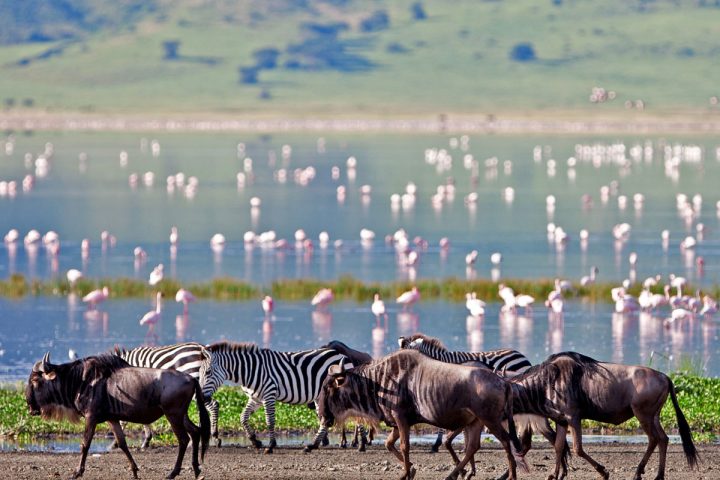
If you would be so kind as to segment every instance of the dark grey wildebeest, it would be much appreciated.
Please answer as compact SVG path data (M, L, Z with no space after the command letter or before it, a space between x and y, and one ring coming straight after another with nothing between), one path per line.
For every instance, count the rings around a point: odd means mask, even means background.
M138 467L131 455L127 445L120 421L147 424L153 423L165 414L179 442L178 458L168 478L175 478L180 472L184 455L189 442L188 435L192 440L193 453L192 464L196 478L200 475L198 456L198 444L202 442L202 460L207 449L210 436L210 419L204 404L202 391L197 381L187 374L173 370L164 370L132 367L121 358L111 354L89 357L66 364L51 365L48 352L42 360L34 364L26 389L26 399L31 415L41 415L47 419L67 419L78 422L80 417L85 417L85 429L81 447L81 460L72 478L81 477L84 473L87 454L98 423L106 422L110 423L118 445L127 456L133 475L137 479ZM193 396L195 396L200 418L200 429L189 418L187 412Z
M562 450L568 427L572 434L574 452L593 466L605 480L610 477L607 469L589 456L582 448L581 419L588 419L617 425L635 416L649 439L648 447L636 470L634 480L640 480L649 459L655 448L659 446L659 466L656 480L664 479L668 438L660 423L661 410L669 395L674 406L683 448L688 464L692 469L697 465L698 457L692 438L689 426L678 404L673 383L668 376L651 368L640 366L631 366L602 362L575 352L565 352L552 355L544 362L511 379L514 401L513 410L517 413L530 413L544 416L556 421L557 431L555 473L548 478L564 479L567 473L564 467L562 473L558 453Z
M375 422L383 421L393 429L386 442L386 446L405 467L402 479L411 480L416 473L409 458L409 435L411 426L422 422L455 431L464 428L466 447L464 458L460 461L450 447L456 466L447 479L455 479L479 448L481 431L484 425L499 439L507 454L510 477L516 479L516 458L522 467L527 467L522 456L512 417L512 391L509 383L486 369L476 367L451 365L431 359L415 351L401 350L367 365L345 370L343 363L333 366L324 382L317 402L322 424L327 428L349 416L365 417ZM508 422L509 434L501 425L506 418ZM401 453L394 447L399 438Z
M354 366L364 365L372 362L372 356L367 353L356 350L342 342L337 340L332 340L320 348L330 348L346 356ZM354 433L354 438L350 446L357 447L358 451L365 452L366 446L371 444L375 433L375 428L371 425L367 434L365 429L361 424L357 423ZM342 428L342 436L340 445L343 449L347 447L347 440L344 425ZM312 408L315 408L313 404Z

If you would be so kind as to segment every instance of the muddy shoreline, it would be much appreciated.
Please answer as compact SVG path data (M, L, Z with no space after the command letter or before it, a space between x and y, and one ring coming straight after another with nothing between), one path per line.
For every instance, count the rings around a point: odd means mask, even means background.
M364 453L332 447L328 447L306 455L297 447L279 447L273 455L265 455L246 447L234 446L218 449L211 446L203 466L203 474L206 479L274 479L327 480L340 478L347 480L400 478L401 467L382 445L374 444ZM79 459L79 453L4 452L0 454L0 467L9 478L26 479L69 478ZM674 480L720 480L720 465L717 461L720 445L697 445L701 461L699 471L688 470L680 445L670 444L668 451L666 478ZM614 479L631 479L646 447L644 444L588 444L586 451L607 467ZM175 447L156 447L146 451L132 449L132 453L140 468L139 475L141 479L164 479L174 464L176 453ZM132 478L124 455L119 450L110 453L90 454L84 479L91 480ZM425 445L411 447L411 460L417 468L416 479L443 479L451 472L450 459L448 453L430 454ZM478 472L476 478L482 480L496 478L505 470L505 454L495 445L484 445L476 457ZM546 444L539 444L526 457L531 469L530 473L519 473L519 479L544 480L554 467L554 454ZM597 474L583 459L572 457L568 479L586 480L597 479ZM643 478L652 479L657 474L658 456L656 452L651 458ZM188 451L179 479L193 479Z

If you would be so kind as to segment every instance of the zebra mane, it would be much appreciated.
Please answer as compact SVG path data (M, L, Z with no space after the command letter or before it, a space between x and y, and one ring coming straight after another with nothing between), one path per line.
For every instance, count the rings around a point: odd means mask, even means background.
M121 357L129 352L127 348L116 345L111 349L110 354L111 354L115 356Z
M430 347L440 350L447 351L447 347L437 338L428 336L424 334L420 333L416 333L409 337L408 336L409 343L422 339L422 343Z
M210 344L206 348L212 353L220 351L239 351L255 352L259 350L257 344L250 342L241 342L225 341L221 341Z

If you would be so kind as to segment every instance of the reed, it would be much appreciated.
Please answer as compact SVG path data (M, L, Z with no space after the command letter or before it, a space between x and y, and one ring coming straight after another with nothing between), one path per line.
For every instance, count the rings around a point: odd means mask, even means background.
M267 292L279 300L296 301L311 299L320 288L331 288L337 300L367 302L376 292L386 299L392 299L415 286L419 289L422 298L426 300L444 300L452 302L463 302L467 292L475 292L478 297L487 301L497 300L499 283L486 279L467 280L454 277L442 279L422 279L415 282L402 281L388 282L363 282L350 276L342 276L334 280L302 279L277 279L268 286L258 285L230 277L223 277L204 282L186 284L174 279L164 279L157 285L151 288L145 281L127 278L82 279L73 287L65 280L29 280L20 274L14 274L0 282L0 297L21 298L29 295L38 296L64 296L74 293L82 297L97 287L109 286L111 298L141 298L159 290L171 299L180 287L191 290L197 298L227 301L242 301L258 299ZM536 279L502 279L502 283L514 289L516 293L525 293L535 297L537 303L541 303L554 288L554 279L540 278ZM610 291L618 285L606 282L585 286L575 284L563 294L565 298L594 302L612 302ZM720 294L720 284L702 289L704 293L716 297ZM629 294L637 295L642 290L640 284L629 287ZM662 294L662 286L653 287L653 292ZM691 285L685 291L696 291L695 287Z

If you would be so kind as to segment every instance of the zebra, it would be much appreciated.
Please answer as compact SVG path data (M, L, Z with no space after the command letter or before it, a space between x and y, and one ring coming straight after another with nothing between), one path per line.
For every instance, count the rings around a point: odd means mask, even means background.
M512 377L527 371L532 365L528 358L519 351L511 349L502 349L480 352L449 351L439 339L417 333L411 336L399 337L398 342L401 349L414 349L434 359L448 363L459 364L472 364L486 367L502 377ZM522 419L518 422L519 428L522 433L523 446L529 450L532 432L533 428L548 438L552 436L554 444L554 432L545 418L542 424L535 418ZM438 453L445 431L439 429L436 441L431 448L431 452Z
M142 346L128 350L120 347L115 347L113 353L123 359L132 366L139 367L177 370L188 374L199 381L200 375L200 369L203 362L209 359L210 354L203 345L193 342L182 343L158 347ZM222 445L219 437L217 424L219 411L219 405L217 401L205 395L205 404L210 415L212 435L215 439L218 447ZM144 425L144 437L141 448L148 448L153 435L149 425Z
M248 396L248 401L241 415L241 422L244 430L254 447L260 449L262 445L249 425L249 417L262 405L265 409L266 423L269 431L270 441L264 453L272 453L277 444L275 434L275 401L291 404L309 404L316 401L323 381L326 377L330 367L346 357L332 348L323 348L293 352L281 352L258 347L255 343L245 343L222 341L206 346L211 355L202 365L200 371L200 383L203 387L203 393L207 399L227 380L240 385ZM328 427L321 425L315 437L314 442L326 440ZM348 369L353 367L347 361Z

